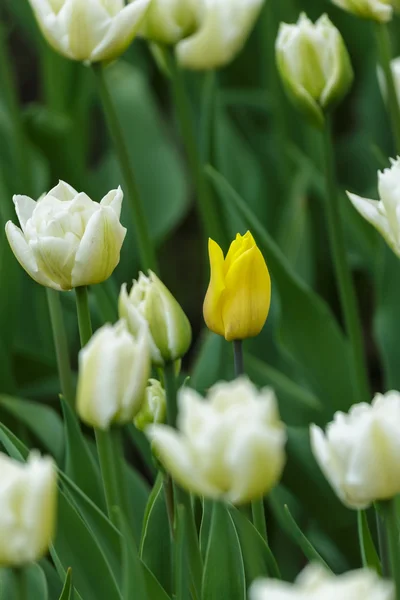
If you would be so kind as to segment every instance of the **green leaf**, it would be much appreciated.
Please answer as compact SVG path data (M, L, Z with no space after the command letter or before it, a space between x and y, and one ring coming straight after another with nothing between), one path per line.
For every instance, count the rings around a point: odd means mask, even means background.
M33 564L25 569L24 577L26 578L26 586L28 590L27 600L48 600L48 589L45 575L41 567L37 564Z
M62 592L59 600L72 600L72 589L73 591L72 582L72 570L69 568L67 571L66 577Z
M171 600L170 596L166 593L164 589L144 563L143 564L144 573L148 595L151 600Z
M177 509L177 522L175 534L175 542L174 546L175 552L175 594L176 600L191 600L192 596L190 592L190 567L188 559L189 551L187 547L187 541L185 507L181 505Z
M28 456L29 452L28 448L24 444L4 425L0 422L0 440L9 456L19 461L24 462Z
M24 600L48 600L48 589L45 575L41 567L37 564L33 564L22 568L18 571L4 568L0 570L0 600L12 600L20 597L19 590L19 584L16 578L22 578L26 593Z
M352 360L348 344L326 303L310 289L293 272L287 260L271 237L243 200L223 177L209 166L206 171L215 186L227 210L238 212L248 227L251 228L266 259L274 282L278 288L281 306L281 321L280 328L281 340L294 361L299 364L317 396L324 399L324 404L328 417L336 410L347 410L357 396L352 375Z
M192 368L190 384L193 388L203 394L217 381L225 378L228 380L232 378L233 374L233 368L232 349L229 344L223 337L213 333L208 330L204 330L201 337L199 347L196 353L196 359Z
M64 442L63 429L60 418L54 410L46 405L5 395L0 395L0 406L10 414L17 418L21 422L36 436L50 453L59 461L62 457Z
M231 515L224 504L215 501L214 505L204 569L202 588L202 600L219 600L224 597L230 600L246 600L246 592L245 572L242 552L237 531Z
M372 538L368 523L367 512L364 510L359 510L357 517L359 541L363 567L364 566L375 570L379 576L382 576L382 566Z
M129 502L131 508L130 513L128 516L136 544L139 545L142 531L144 515L150 492L149 486L140 473L139 473L124 461L125 469L125 477Z
M127 520L121 511L117 509L118 519L120 524L121 536L122 566L123 580L123 584L122 588L123 592L122 599L136 598L134 600L146 600L150 598L147 592L146 581L143 570L143 565L139 557L138 551Z

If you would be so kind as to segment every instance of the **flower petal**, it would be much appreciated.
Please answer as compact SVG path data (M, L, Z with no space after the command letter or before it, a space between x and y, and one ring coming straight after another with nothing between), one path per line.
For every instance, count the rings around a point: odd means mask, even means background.
M69 201L73 200L77 195L78 197L78 192L74 188L64 181L60 180L58 184L47 193L47 196L51 196L55 198L60 201Z
M394 236L394 232L389 221L385 207L382 202L364 198L352 193L347 192L347 194L354 207L360 214L363 217L379 231L396 254L400 254L400 241ZM397 224L393 224L393 228L395 228Z
M69 49L74 59L81 61L91 61L93 51L101 44L105 37L112 22L112 18L99 0L68 0L69 12L68 17L67 30L69 34Z
M36 202L31 198L27 196L23 195L14 195L13 200L15 207L16 213L20 223L23 232L25 232L25 227L26 223L31 217L34 210L36 206Z
M120 185L117 190L112 190L101 200L100 204L103 206L110 206L114 211L118 219L120 219L122 204L123 199L124 195Z
M224 273L224 258L222 250L215 241L209 239L208 245L210 265L210 283L205 298L203 308L204 318L208 328L215 333L224 336L224 325L222 317L222 296L225 290Z

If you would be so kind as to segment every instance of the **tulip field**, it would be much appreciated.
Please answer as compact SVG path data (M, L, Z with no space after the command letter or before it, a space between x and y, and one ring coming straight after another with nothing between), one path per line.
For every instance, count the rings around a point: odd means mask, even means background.
M333 600L400 600L400 0L1 0L0 15L0 600Z

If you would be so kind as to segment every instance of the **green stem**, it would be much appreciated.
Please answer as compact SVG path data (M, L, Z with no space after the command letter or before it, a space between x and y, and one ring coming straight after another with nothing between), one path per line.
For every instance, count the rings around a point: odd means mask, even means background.
M12 600L28 600L29 595L26 577L23 566L22 568L17 568L13 569L14 577L14 587L16 594L15 598Z
M385 526L382 518L377 509L376 511L375 509L378 538L379 555L381 560L382 570L383 577L390 578L390 562L388 552L388 544L386 534Z
M400 155L400 108L397 96L396 87L391 66L392 53L391 48L391 44L388 26L384 23L374 23L377 47L378 51L379 61L385 76L388 111L390 116L396 148L396 152Z
M395 585L396 592L395 596L396 600L400 600L400 555L399 534L399 530L397 517L396 502L395 498L387 501L383 501L379 503L383 515L388 543L388 550L390 566L390 573Z
M99 63L92 66L96 77L99 93L101 97L104 112L108 123L109 131L113 141L128 194L130 202L133 223L139 250L142 268L145 270L150 269L154 271L158 271L156 254L151 239L138 187L128 151L122 128L117 115L109 89L106 78L103 65Z
M211 190L204 173L204 166L201 159L193 123L192 110L186 89L182 71L171 53L168 53L169 61L169 65L172 81L173 94L181 133L187 154L190 168L195 185L197 200L197 205L203 227L207 236L220 240L222 234L219 215L218 216L217 205L214 201Z
M89 308L87 287L85 286L75 288L78 322L81 346L85 346L91 338L92 334L92 329L91 318Z
M359 316L355 291L351 273L347 259L344 233L340 216L339 199L339 193L337 189L334 168L333 143L331 133L331 125L328 115L323 135L325 172L327 196L325 204L333 259L345 325L346 330L350 340L353 357L358 398L359 402L369 400L370 395L361 323Z
M62 311L61 300L58 292L50 289L46 289L47 299L53 335L55 349L62 394L68 403L72 406L74 406L75 393L70 364L68 342Z
M104 490L106 501L108 515L112 523L119 529L118 515L114 510L115 507L121 507L118 485L118 480L115 468L115 458L112 435L112 431L103 431L95 428L95 436L101 471Z
M234 364L235 376L238 377L244 374L244 364L243 353L242 340L233 340L234 358Z
M176 381L175 366L173 362L170 362L165 365L164 370L164 384L166 392L167 402L167 418L168 424L172 427L176 427L176 423L178 411L177 404L177 388Z

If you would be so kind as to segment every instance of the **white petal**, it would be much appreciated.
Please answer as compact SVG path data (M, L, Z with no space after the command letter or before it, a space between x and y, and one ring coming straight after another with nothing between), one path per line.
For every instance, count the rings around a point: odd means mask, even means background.
M52 196L56 198L61 201L70 201L74 199L78 194L78 193L74 188L64 181L60 180L58 184L48 192L47 196Z
M23 232L25 228L26 223L31 217L34 210L36 206L36 202L31 198L27 196L23 195L14 195L13 200L15 207L16 213L20 223Z
M71 283L71 273L74 261L77 244L73 236L66 236L64 239L55 237L41 236L34 240L30 240L30 245L33 251L39 270L45 273L52 281L56 282L62 290L69 290L73 287Z
M385 208L381 202L361 197L355 194L347 192L348 197L357 211L381 233L388 243L393 249L398 246L397 240L393 235L393 229L385 213Z
M69 10L67 28L69 36L68 40L69 50L75 60L84 61L91 61L93 51L102 41L107 34L111 24L112 18L99 0L69 0L68 4Z
M11 248L15 256L20 264L31 277L33 279L40 284L54 289L60 291L61 289L60 285L48 277L47 274L39 269L32 249L25 239L25 238L21 230L10 221L6 225L5 229L7 238Z
M100 204L103 206L110 206L114 211L118 219L120 219L122 204L123 199L124 195L120 186L119 186L117 190L112 190L101 200Z

